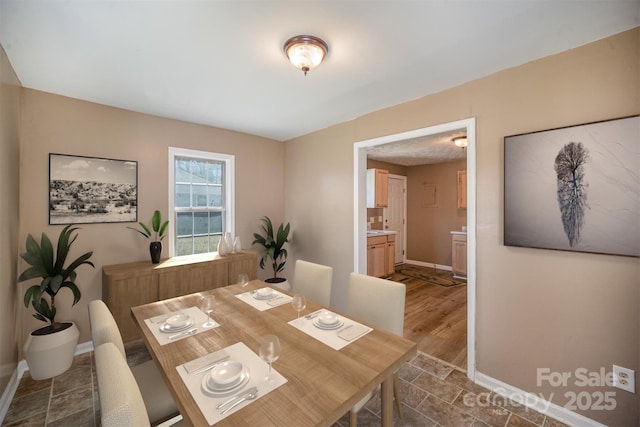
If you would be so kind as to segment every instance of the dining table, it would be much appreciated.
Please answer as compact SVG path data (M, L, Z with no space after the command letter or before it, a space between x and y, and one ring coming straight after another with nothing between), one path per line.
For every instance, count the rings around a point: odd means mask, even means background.
M393 422L393 374L418 353L416 343L340 312L308 300L306 307L299 315L289 302L260 310L241 297L269 286L261 280L253 280L243 286L236 284L132 307L131 314L153 359L157 365L186 423L195 426L211 426L202 411L202 400L197 400L185 381L185 373L180 370L185 364L223 350L245 346L257 356L263 336L276 334L281 344L280 356L273 364L273 370L285 380L275 389L215 422L217 426L331 426L380 384L381 418L382 426L391 426ZM339 351L291 324L295 321L302 322L305 315L315 314L324 308L346 319L368 327L367 333L343 344ZM174 340L160 340L151 319L200 306L201 299L207 295L214 295L215 303L211 317L218 327L203 330L198 323L189 333ZM274 287L280 294L289 296L293 294Z

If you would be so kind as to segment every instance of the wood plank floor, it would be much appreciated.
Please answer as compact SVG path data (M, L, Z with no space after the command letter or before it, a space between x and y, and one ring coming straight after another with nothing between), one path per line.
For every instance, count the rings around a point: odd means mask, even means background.
M467 363L467 284L450 287L439 286L423 280L403 275L397 272L388 279L406 284L406 297L404 331L404 337L417 342L418 350L465 370ZM426 274L447 278L451 278L453 273L423 266Z

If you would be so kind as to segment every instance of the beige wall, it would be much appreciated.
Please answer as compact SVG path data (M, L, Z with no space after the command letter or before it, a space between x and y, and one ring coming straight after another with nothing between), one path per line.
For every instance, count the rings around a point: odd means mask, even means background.
M608 425L637 425L639 420L638 396L607 387L576 387L572 381L567 387L536 386L537 368L572 372L582 367L591 371L610 370L613 363L639 371L640 367L639 335L640 319L640 264L637 258L507 247L502 244L502 206L503 136L631 115L640 113L639 89L640 33L637 28L603 40L517 67L438 93L387 109L286 142L285 216L307 231L298 233L306 242L302 255L307 259L330 263L334 268L333 303L344 308L348 274L354 267L353 143L359 141L472 117L477 119L477 188L477 266L476 367L478 372L518 388L534 393L554 394L553 403L565 405L565 391L593 393L607 391L615 392L617 407L611 411L576 411Z
M444 266L451 266L451 230L461 230L461 226L466 225L466 209L457 209L457 171L466 169L466 160L459 161L411 167L407 169L407 261L417 261ZM436 205L424 206L424 184L431 184L436 186Z
M22 299L17 294L16 278L18 253L19 205L19 171L20 149L19 142L21 87L18 79L3 49L0 45L0 237L0 396L18 363L18 342L19 328L15 327L17 319L17 302Z
M46 232L51 238L56 237L62 226L48 226L48 153L59 153L138 161L138 220L148 223L155 209L159 209L166 217L168 212L168 146L174 146L236 155L236 231L246 249L251 245L253 232L258 230L261 215L269 215L275 222L283 219L284 143L239 133L136 113L32 90L24 90L22 114L22 166L20 172L20 205L21 209L20 250L24 249L26 234ZM149 259L148 241L126 227L133 223L113 223L109 224L83 224L73 248L77 255L89 250L94 250L95 270L85 266L79 268L77 282L83 294L80 302L72 308L69 296L57 299L60 319L76 321L79 325L81 342L90 340L87 311L87 305L91 300L101 298L101 267L105 265ZM22 308L23 336L43 323L31 318L31 312ZM163 256L169 255L164 248Z

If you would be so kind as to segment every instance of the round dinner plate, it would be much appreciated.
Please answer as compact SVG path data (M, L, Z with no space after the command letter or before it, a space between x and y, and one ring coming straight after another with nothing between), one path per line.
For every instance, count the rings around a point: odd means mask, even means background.
M209 396L214 397L224 397L232 394L236 392L243 387L249 382L250 377L250 373L247 367L244 365L239 381L230 385L220 388L216 387L215 389L210 387L209 380L210 376L210 372L203 376L201 383L201 387L204 393Z
M335 324L329 325L327 325L323 324L316 319L314 319L313 322L314 326L320 329L327 330L334 330L339 328L345 324L342 320L338 320Z
M339 317L335 314L327 311L322 311L324 312L319 313L317 317L318 324L322 325L327 327L334 326L340 321Z
M194 325L194 321L193 320L189 320L188 322L181 326L177 327L173 327L166 323L165 323L159 328L161 332L168 333L170 333L179 332L187 329Z
M278 294L274 291L270 292L272 293L266 294L260 294L259 290L258 292L253 293L253 298L260 300L268 300L273 298Z
M187 314L182 313L178 313L166 319L165 323L170 327L173 328L177 328L182 327L190 321L190 316Z

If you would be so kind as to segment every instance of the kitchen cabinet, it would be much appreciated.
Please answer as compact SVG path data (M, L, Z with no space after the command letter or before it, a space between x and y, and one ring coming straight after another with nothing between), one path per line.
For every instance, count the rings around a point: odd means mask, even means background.
M385 277L394 273L395 269L395 234L383 234L381 235L369 236L367 239L367 274L376 277Z
M456 232L452 232L452 271L455 278L466 278L467 274L467 237L466 233Z
M257 253L253 251L242 251L241 253L224 256L213 253L167 259L158 264L153 264L149 261L102 266L102 298L110 310L119 328L124 342L128 342L139 338L138 329L131 318L131 307L178 296L225 286L237 282L238 272L246 272L250 280L257 279Z
M381 169L367 169L367 199L366 208L384 208L388 207L388 171Z
M460 209L467 209L467 170L462 170L457 172L457 207Z
M387 241L386 260L385 265L386 263L386 275L392 275L395 271L395 234L388 234L387 237Z

